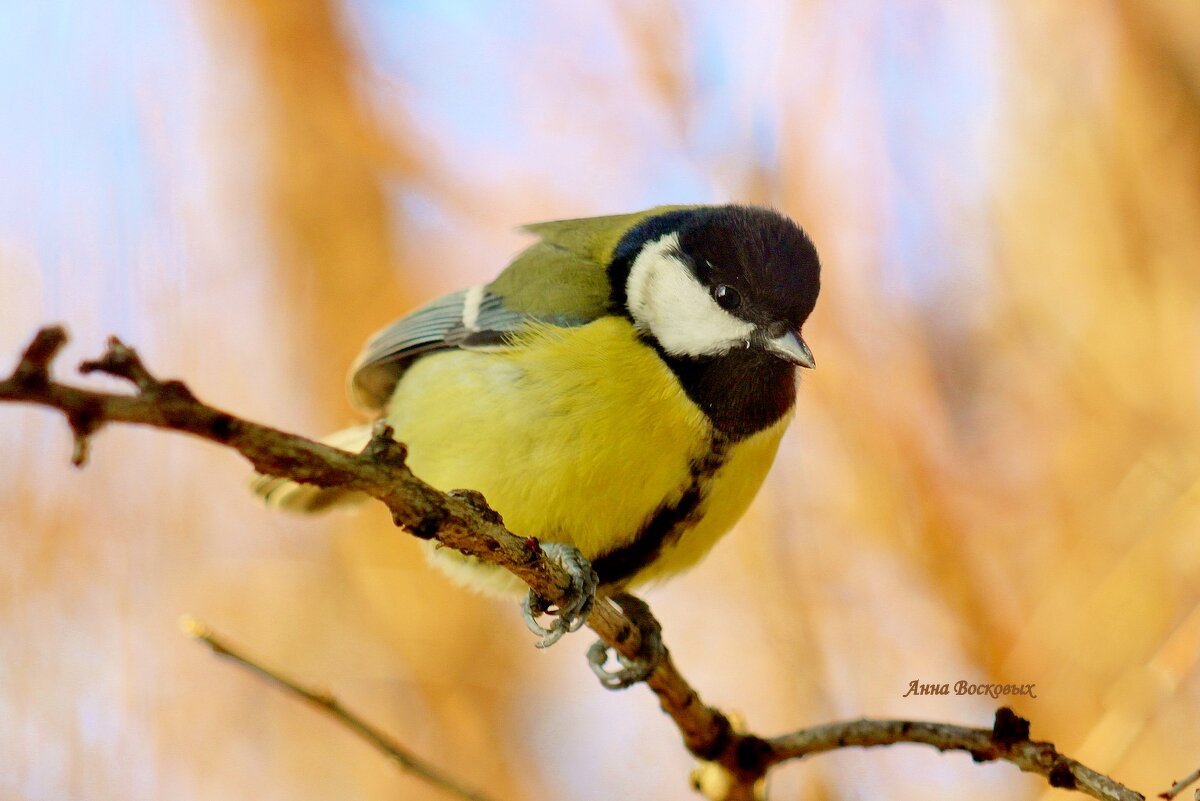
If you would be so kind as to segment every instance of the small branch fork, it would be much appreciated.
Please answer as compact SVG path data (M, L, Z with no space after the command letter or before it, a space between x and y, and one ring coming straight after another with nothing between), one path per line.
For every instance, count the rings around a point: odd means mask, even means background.
M186 433L235 449L259 472L325 487L336 487L363 492L386 504L396 524L417 536L510 570L550 604L562 602L572 578L544 554L537 540L512 534L477 492L442 493L414 476L405 464L406 451L386 424L377 425L372 440L358 455L242 419L199 401L180 381L161 381L148 371L133 349L112 337L102 358L81 364L82 373L100 372L123 379L137 388L134 394L104 393L59 383L51 377L51 364L68 338L62 326L40 329L10 376L0 382L0 401L22 402L55 408L64 414L74 436L72 461L80 466L87 462L90 438L108 423L137 424ZM978 762L1001 760L1046 777L1052 786L1077 790L1103 800L1140 801L1145 797L1059 753L1052 744L1029 740L1029 723L1006 709L999 710L991 730L915 721L860 720L827 724L768 739L737 731L724 714L704 704L662 646L660 661L644 680L678 728L686 746L697 758L720 765L731 777L724 801L755 798L755 787L772 767L785 761L840 748L920 743L946 751L966 751ZM641 629L606 598L600 598L586 621L608 646L634 661L642 654ZM370 740L383 736L346 712L333 699L301 687L243 657L222 641L199 634L215 650L317 704Z

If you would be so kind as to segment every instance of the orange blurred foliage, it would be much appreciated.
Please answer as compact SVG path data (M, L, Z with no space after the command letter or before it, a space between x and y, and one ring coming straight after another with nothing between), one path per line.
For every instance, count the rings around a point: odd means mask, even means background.
M534 27L470 35L526 127L470 152L456 151L451 121L423 112L415 77L370 60L370 14L326 0L254 0L206 5L175 0L153 31L145 20L100 29L102 47L64 63L102 108L128 80L155 213L122 212L105 228L82 200L12 178L45 202L0 231L0 344L14 355L36 326L60 317L73 328L72 358L93 355L114 328L161 374L184 378L206 401L313 436L353 419L341 392L344 371L365 336L426 297L496 273L522 241L509 229L532 220L629 209L655 201L747 200L777 205L808 228L824 257L825 290L807 334L821 367L802 384L798 414L767 486L744 522L697 571L650 595L681 668L710 702L743 712L752 730L771 734L841 716L903 716L985 724L996 701L981 697L902 697L911 681L1036 683L1037 698L1005 699L1066 753L1144 792L1158 792L1200 762L1200 168L1200 5L1167 1L1107 4L1015 2L969 12L945 0L846 11L835 3L750 4L745 14L697 4L616 2L578 10L533 3ZM66 427L43 411L1 408L0 797L20 799L439 797L330 723L175 635L175 618L188 611L271 663L328 688L418 752L499 798L690 798L687 756L647 691L603 692L583 665L584 634L537 654L513 607L471 596L424 568L418 550L377 511L300 521L263 510L245 490L245 466L220 450L144 431L105 430L85 472L70 471ZM881 122L904 103L877 74L879 31L937 26L962 51L987 47L995 100L972 151L982 156L969 205L945 142ZM1019 798L1050 792L1011 768L903 748L829 755L785 767L772 777L771 798ZM733 107L713 108L707 29L729 37ZM891 243L910 213L925 216L942 240L897 255ZM656 168L677 163L706 197L653 197ZM939 194L909 194L893 158L898 139ZM962 268L924 278L910 254L961 252ZM103 200L120 156L72 179ZM145 30L161 50L122 73L119 55ZM429 45L430 70L452 72L459 53ZM575 56L591 41L620 42L609 61ZM587 147L596 150L570 175L545 167ZM912 98L953 117L955 98ZM34 164L58 158L50 126ZM91 58L125 78L86 74ZM953 38L985 30L988 42Z

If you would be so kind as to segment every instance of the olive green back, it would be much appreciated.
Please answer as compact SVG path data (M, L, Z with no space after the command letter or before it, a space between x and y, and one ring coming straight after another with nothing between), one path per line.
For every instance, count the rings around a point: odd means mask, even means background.
M543 318L586 320L595 319L607 313L611 292L606 271L618 242L629 230L647 217L689 207L683 206L663 206L636 213L535 223L521 228L538 236L539 240L516 257L506 270L488 287L489 291L503 297L508 308Z

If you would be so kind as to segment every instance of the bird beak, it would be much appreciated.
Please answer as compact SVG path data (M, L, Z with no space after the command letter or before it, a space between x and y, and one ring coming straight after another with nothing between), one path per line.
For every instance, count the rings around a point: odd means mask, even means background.
M766 339L767 350L793 364L810 369L815 368L815 359L809 347L796 332L788 332L782 336Z

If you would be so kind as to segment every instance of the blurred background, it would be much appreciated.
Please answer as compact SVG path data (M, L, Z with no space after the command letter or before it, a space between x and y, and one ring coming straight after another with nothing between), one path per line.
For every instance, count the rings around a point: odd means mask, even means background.
M763 735L848 716L902 716L988 725L995 701L968 697L902 697L911 681L1036 683L1037 698L1008 699L1041 739L1149 794L1200 764L1200 3L1189 2L713 2L487 3L476 0L46 0L0 6L0 356L11 363L38 325L63 320L74 335L61 367L98 354L110 332L131 341L160 375L185 378L201 398L254 419L313 436L356 421L343 394L345 370L365 336L423 300L492 277L526 241L513 228L524 221L627 211L660 203L742 201L776 205L808 228L824 259L824 292L806 332L821 365L801 386L798 414L767 485L738 529L694 572L648 594L679 664L709 702L739 712ZM5 800L441 798L336 725L180 636L176 618L191 612L257 656L333 692L419 753L502 799L691 798L688 755L647 689L604 692L585 667L586 631L538 653L513 604L474 597L424 567L418 547L375 508L307 520L266 511L246 490L247 465L218 447L155 431L113 428L97 437L90 466L72 470L67 427L48 411L0 407L0 793ZM773 799L998 799L1068 797L1013 768L914 746L823 755L772 774Z

